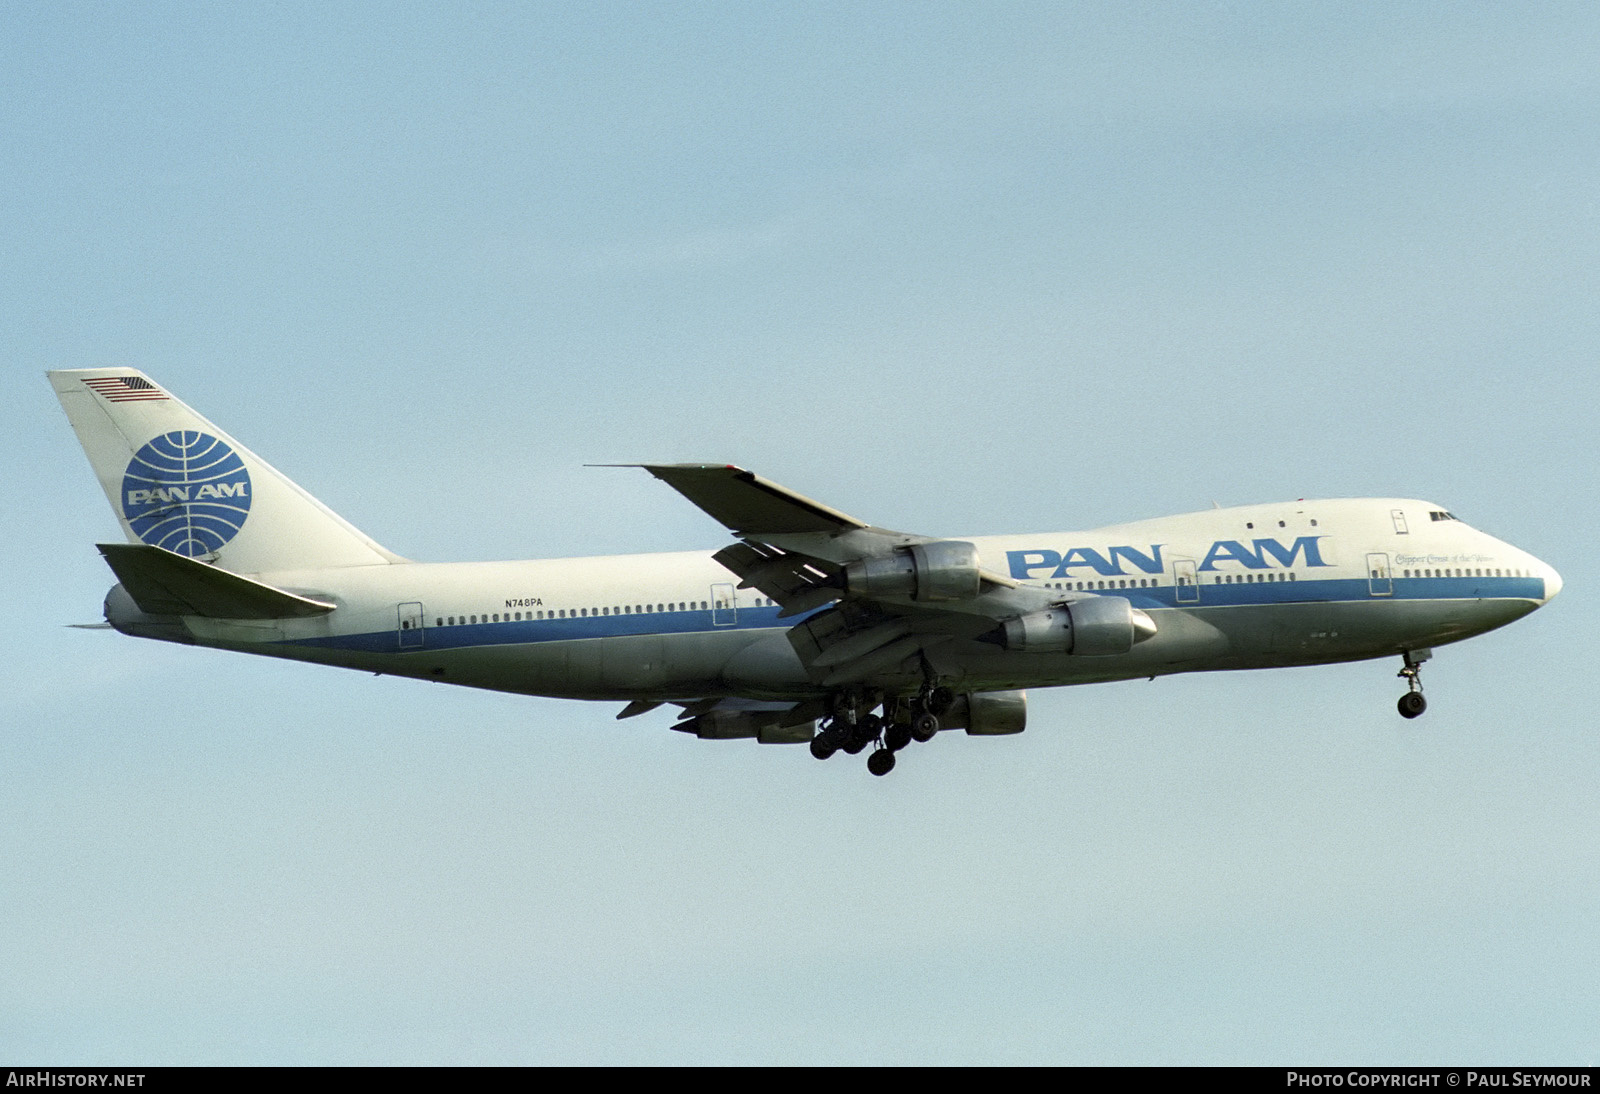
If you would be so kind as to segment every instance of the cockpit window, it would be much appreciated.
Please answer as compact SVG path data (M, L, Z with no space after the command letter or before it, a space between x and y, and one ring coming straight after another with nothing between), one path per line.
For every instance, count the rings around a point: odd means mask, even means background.
M1430 517L1432 521L1451 521L1460 520L1453 514L1446 511L1430 511Z

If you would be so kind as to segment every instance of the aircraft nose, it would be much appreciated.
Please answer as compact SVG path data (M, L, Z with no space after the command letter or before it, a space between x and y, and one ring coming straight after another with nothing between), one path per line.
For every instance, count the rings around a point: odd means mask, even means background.
M1540 564L1543 574L1545 593L1543 599L1547 602L1555 597L1563 588L1562 578L1554 568L1541 562Z

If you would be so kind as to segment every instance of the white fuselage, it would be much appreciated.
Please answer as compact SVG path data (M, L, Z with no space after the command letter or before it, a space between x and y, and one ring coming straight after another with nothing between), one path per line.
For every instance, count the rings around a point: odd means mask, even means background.
M1014 651L970 641L929 650L931 666L954 687L975 690L1062 685L1182 672L1323 663L1392 655L1456 641L1503 625L1537 608L1560 590L1560 576L1528 553L1469 527L1432 503L1403 499L1346 499L1229 508L1076 532L972 538L985 570L1069 598L1114 591L1156 621L1156 636L1115 657ZM317 617L254 621L146 616L118 589L107 599L107 619L127 633L526 694L595 699L654 700L725 695L778 699L813 697L821 687L790 647L786 634L798 620L738 581L706 551L514 562L370 565L255 575L278 588L332 602L336 610ZM916 685L892 675L874 681L882 688Z

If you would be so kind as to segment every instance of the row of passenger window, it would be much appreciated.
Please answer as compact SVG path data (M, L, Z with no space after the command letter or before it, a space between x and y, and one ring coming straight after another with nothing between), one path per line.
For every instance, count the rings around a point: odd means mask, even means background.
M1530 575L1523 569L1481 568L1445 568L1435 569L1404 570L1405 578L1462 577L1525 577Z
M710 610L709 601L691 601L661 604L550 610L546 611L510 612L437 617L435 626L450 626L472 624L561 619L634 614L652 614L662 612ZM756 606L771 606L773 602L765 598L757 598Z
M680 611L709 610L711 605L705 600L662 604L497 613L436 617L435 626L524 621ZM1460 577L1527 577L1526 570L1498 568L1434 568L1403 571L1406 578ZM1068 591L1089 591L1100 589L1157 587L1157 579L1131 579L1082 580L1075 582L1045 582L1045 587ZM1266 573L1220 574L1213 576L1214 583L1253 583L1293 581L1297 580L1295 573L1274 571ZM759 596L754 607L775 607L775 601Z
M1157 578L1111 580L1044 583L1045 587L1069 591L1092 591L1097 589L1134 588L1153 588L1159 585ZM1261 574L1217 575L1213 577L1214 583L1235 583L1281 581L1296 581L1294 573L1273 572Z

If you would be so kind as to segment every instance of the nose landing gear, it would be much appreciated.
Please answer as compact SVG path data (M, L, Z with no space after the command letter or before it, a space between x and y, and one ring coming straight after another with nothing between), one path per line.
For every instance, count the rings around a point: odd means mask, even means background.
M1422 663L1431 658L1431 650L1403 651L1404 667L1396 674L1401 678L1407 680L1409 691L1400 698L1397 704L1399 714L1408 719L1413 719L1421 715L1426 709L1427 703L1422 691L1420 672Z

